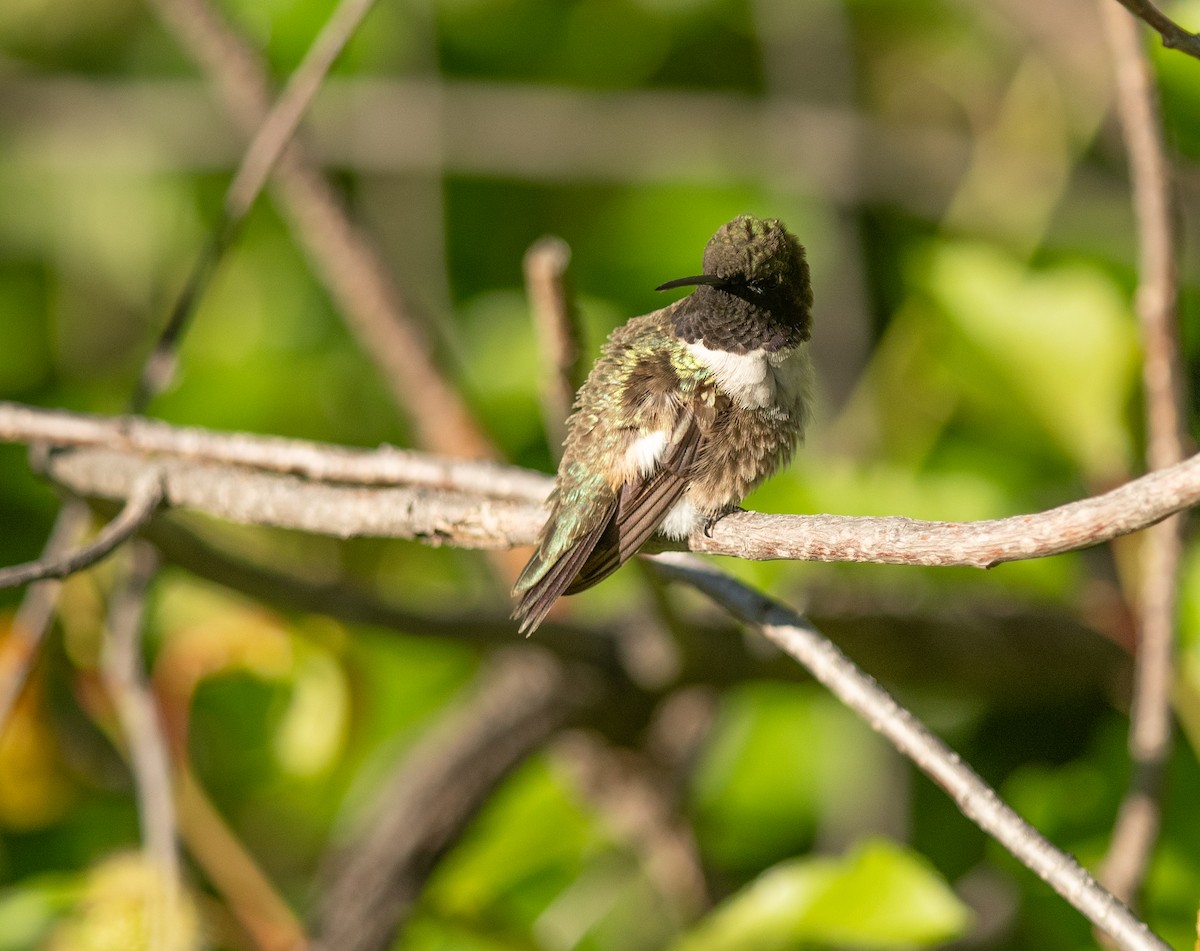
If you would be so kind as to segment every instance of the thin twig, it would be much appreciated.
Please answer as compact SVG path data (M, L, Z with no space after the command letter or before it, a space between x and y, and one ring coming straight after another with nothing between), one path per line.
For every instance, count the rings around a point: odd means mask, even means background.
M115 707L131 765L146 856L162 878L161 902L149 909L149 948L169 948L179 946L176 934L181 914L182 888L170 778L170 761L157 710L143 674L140 653L141 633L146 590L157 568L157 557L149 546L134 546L133 561L123 582L115 589L108 619L108 638L104 648L102 670L107 689Z
M1116 101L1129 159L1138 232L1140 281L1135 300L1144 342L1143 374L1145 395L1148 469L1155 470L1174 465L1184 458L1182 375L1177 345L1177 273L1169 171L1161 135L1158 108L1150 69L1135 21L1106 0L1100 0L1116 75ZM1134 769L1130 787L1122 803L1101 877L1114 893L1129 903L1136 901L1160 827L1160 796L1171 743L1170 693L1173 674L1173 645L1183 517L1175 516L1150 529L1143 541L1138 603L1139 639L1130 715L1129 750Z
M582 383L582 332L577 311L567 284L567 270L571 255L569 246L561 238L546 236L531 245L524 258L524 269L526 292L532 310L545 376L542 386L542 412L549 444L557 450L561 446L566 434L565 422L572 409L576 391Z
M22 690L52 619L62 581L48 580L35 583L29 587L13 620L10 636L5 640L0 670L0 734ZM60 510L41 557L42 561L54 561L78 544L92 516L85 502L77 499L67 499Z
M1159 33L1165 47L1178 50L1194 57L1200 58L1200 35L1185 30L1164 14L1149 0L1118 0L1124 7Z
M279 157L274 175L285 216L289 219L294 234L347 319L367 355L376 362L400 409L413 420L419 445L452 456L487 458L497 455L454 386L433 363L431 345L371 242L352 220L301 141L292 140ZM254 135L269 115L271 96L267 70L259 56L206 0L153 0L153 6L181 43L217 85L232 116L247 135Z
M100 530L93 541L77 549L18 565L0 568L0 589L15 587L35 581L63 578L91 566L104 559L148 522L163 499L164 489L158 470L153 468L131 488L130 494L120 513Z
M202 250L139 377L130 406L133 412L143 412L154 397L168 386L173 376L179 344L194 311L220 260L263 188L282 151L293 137L305 112L334 62L376 0L342 0L326 23L253 138L225 194L222 217L206 246Z
M999 798L997 794L949 748L868 675L858 668L800 615L691 556L670 553L656 559L669 576L693 586L756 629L809 670L814 677L953 797L958 809L1035 873L1126 951L1171 951L1128 908L1097 884L1071 856L1057 849Z
M0 589L33 582L14 620L12 637L6 646L4 662L0 672L0 732L3 727L22 689L52 617L61 585L49 579L60 579L97 563L143 528L163 501L164 488L158 469L151 467L131 488L129 496L119 514L103 527L91 543L75 548L90 516L85 504L71 500L65 503L56 520L54 528L41 557L32 562L0 569Z
M226 216L229 221L234 221L244 216L262 191L281 153L294 136L301 120L337 58L375 4L377 0L341 0L323 27L271 110L259 127L227 192L225 202Z
M338 852L325 871L326 888L319 905L316 947L330 951L382 951L391 945L396 929L407 916L429 874L499 784L524 758L543 744L587 699L589 685L538 649L523 648L500 655L480 677L471 697L434 727L398 769L383 794L373 816L357 837Z
M1109 4L1103 4L1116 76L1116 104L1126 147L1138 230L1138 286L1135 300L1145 349L1143 372L1147 423L1147 464L1152 469L1165 468L1182 460L1185 454L1183 381L1178 350L1176 232L1172 206L1171 173L1162 138L1160 113L1151 69L1133 21Z

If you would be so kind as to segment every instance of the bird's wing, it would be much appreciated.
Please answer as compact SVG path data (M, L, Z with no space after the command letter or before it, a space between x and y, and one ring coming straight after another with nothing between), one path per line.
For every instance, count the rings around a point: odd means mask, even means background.
M659 527L686 490L689 479L711 427L709 414L688 408L683 414L657 468L641 480L623 482L617 494L616 505L606 530L598 539L594 549L564 593L573 594L593 586L626 562Z
M557 599L564 594L574 594L598 583L626 562L656 530L687 488L689 477L704 446L715 412L703 405L699 408L683 408L658 466L643 478L623 483L607 501L603 511L587 520L595 526L563 547L555 560L538 548L514 590L521 596L513 615L523 633L536 629Z

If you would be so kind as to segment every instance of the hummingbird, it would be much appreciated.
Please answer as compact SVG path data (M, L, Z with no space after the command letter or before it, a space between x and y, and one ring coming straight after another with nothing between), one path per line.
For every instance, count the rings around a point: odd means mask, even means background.
M618 569L656 532L681 540L734 510L746 494L789 461L803 435L810 411L812 378L810 354L812 291L804 248L779 220L740 215L719 228L705 246L701 274L661 283L658 291L694 285L692 293L661 309L629 320L612 333L575 400L554 487L547 501L550 512L532 556L514 586L515 618L523 634L534 631L560 596L588 589Z

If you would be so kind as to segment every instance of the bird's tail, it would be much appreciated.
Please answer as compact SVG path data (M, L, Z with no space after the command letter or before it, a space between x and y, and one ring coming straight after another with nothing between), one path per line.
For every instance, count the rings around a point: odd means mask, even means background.
M519 632L528 636L538 627L559 597L573 587L572 593L592 585L616 568L616 564L604 575L587 579L587 583L572 587L610 525L615 502L607 517L600 519L595 527L573 542L555 558L548 558L545 541L541 544L522 572L513 589L513 595L519 599L511 617L520 622Z

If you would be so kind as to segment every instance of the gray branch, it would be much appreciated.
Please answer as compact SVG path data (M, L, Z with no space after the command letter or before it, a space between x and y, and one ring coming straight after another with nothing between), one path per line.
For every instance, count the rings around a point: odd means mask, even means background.
M1048 556L1095 545L1144 528L1200 502L1200 455L1183 463L1136 479L1113 491L1035 514L972 522L932 522L905 518L735 513L716 523L709 537L698 531L687 542L692 551L758 560L796 560L868 562L917 565L990 567L1003 562ZM490 549L532 544L546 516L540 505L529 501L420 486L355 486L311 481L294 476L181 459L157 458L153 463L162 469L167 505L198 510L229 521L301 530L344 538L360 536L406 538L434 545ZM91 448L55 454L45 468L51 479L75 493L90 498L125 500L151 460L137 452Z
M111 419L0 403L0 441L48 443L81 447L49 454L43 469L52 480L82 497L125 501L151 463L162 471L165 505L194 509L233 522L303 530L338 537L372 536L414 539L433 545L493 549L532 544L545 517L539 501L550 485L549 477L490 462L459 461L392 449L365 452L302 441L178 428L133 417ZM758 560L779 559L979 567L1051 555L1096 545L1147 527L1200 502L1200 454L1181 463L1143 476L1111 491L1039 513L971 522L940 522L891 517L733 513L687 541L692 551Z
M812 675L884 737L953 798L960 811L1054 889L1125 951L1171 951L1160 939L1123 904L1097 884L1072 856L1059 850L1008 806L961 758L800 615L689 555L669 554L656 561L669 576L693 586L757 630L810 671Z
M143 466L141 476L132 483L124 506L118 515L103 527L92 542L74 550L43 557L33 561L0 569L0 589L15 587L41 580L63 578L101 561L132 536L149 521L163 498L163 489L157 471Z

